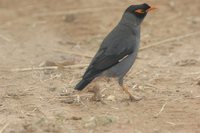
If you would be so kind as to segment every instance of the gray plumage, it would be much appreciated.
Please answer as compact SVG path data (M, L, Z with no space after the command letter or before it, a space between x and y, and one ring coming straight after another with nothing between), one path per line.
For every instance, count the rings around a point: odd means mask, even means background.
M125 75L130 69L135 61L139 47L140 41L140 26L143 20L147 13L148 12L146 12L142 14L134 12L138 9L148 10L151 7L146 4L142 4L140 5L136 5L128 7L123 15L121 20L117 26L109 33L103 41L100 47L87 69L81 81L76 85L75 89L77 90L81 90L85 88L92 80L99 76L115 77L118 78L119 83L122 87L123 85L123 78Z

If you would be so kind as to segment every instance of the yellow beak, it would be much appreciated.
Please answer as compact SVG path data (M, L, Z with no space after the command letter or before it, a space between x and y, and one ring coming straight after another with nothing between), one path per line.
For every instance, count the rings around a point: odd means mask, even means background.
M150 7L150 8L145 11L147 12L157 9L156 7Z

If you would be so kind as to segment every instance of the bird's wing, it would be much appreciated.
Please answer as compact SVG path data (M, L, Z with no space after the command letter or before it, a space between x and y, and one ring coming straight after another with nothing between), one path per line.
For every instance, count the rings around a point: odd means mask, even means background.
M103 46L102 44L103 47L100 47L100 48L90 64L88 68L83 76L83 78L92 78L95 76L108 69L122 61L123 59L129 55L134 51L133 47L133 43L135 43L128 38L121 39L123 38L118 38L116 39L111 41L108 45L104 45L107 42L103 42Z

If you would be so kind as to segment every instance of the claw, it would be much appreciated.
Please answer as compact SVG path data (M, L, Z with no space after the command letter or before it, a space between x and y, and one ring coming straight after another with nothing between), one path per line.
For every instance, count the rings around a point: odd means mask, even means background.
M131 101L139 101L143 98L137 98L132 95L128 90L129 89L123 86L122 87L122 88L125 92L126 93L128 94Z

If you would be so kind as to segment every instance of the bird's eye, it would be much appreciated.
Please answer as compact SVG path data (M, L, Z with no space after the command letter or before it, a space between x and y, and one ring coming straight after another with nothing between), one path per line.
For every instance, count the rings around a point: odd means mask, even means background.
M136 10L135 11L135 12L141 14L145 13L146 12L142 9L138 9Z

